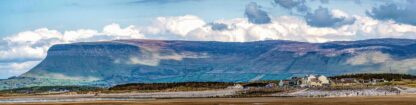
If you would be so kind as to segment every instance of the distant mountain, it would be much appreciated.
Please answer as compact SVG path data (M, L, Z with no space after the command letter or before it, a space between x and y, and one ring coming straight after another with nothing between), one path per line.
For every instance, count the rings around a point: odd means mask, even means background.
M380 73L385 72L390 73L403 73L416 74L416 44L416 40L406 39L369 39L371 40L349 41L342 41L322 43L312 43L278 40L274 40L251 42L224 42L202 41L174 41L152 40L120 40L100 42L89 42L55 45L49 49L47 56L41 63L26 73L14 79L26 79L31 78L35 80L45 79L49 82L61 82L66 85L70 84L77 85L81 84L86 85L94 85L107 86L124 83L141 82L174 82L197 81L240 82L263 80L284 79L293 76L300 76L308 74L314 74L335 75L349 73ZM16 87L34 84L30 82L26 82ZM69 83L65 82L66 80L74 82ZM1 80L1 82L14 80L9 80ZM2 86L8 88L11 86Z

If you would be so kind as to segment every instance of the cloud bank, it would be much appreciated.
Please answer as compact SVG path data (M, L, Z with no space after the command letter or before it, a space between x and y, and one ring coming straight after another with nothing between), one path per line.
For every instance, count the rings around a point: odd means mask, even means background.
M295 9L296 10L299 12L306 12L310 9L308 8L310 7L306 6L306 0L274 0L274 2L273 3L278 5L284 8L291 10Z
M352 65L358 66L362 65L363 66L368 65L372 65L376 64L381 66L379 66L379 71L374 71L377 72L385 72L404 73L412 73L416 68L414 65L416 64L416 60L415 58L403 59L395 59L391 57L391 55L380 52L367 52L363 53L360 53L349 59L348 59L346 63Z
M323 8L321 7L317 9L312 13L307 13L306 17L305 15L306 21L307 23L312 26L319 27L338 27L349 24L353 24L355 22L355 18L353 18L351 17L339 10L335 10L331 11L327 8Z
M259 5L256 4L258 3L252 2L247 5L246 6L245 12L245 16L248 18L249 22L256 24L266 24L271 22L271 20L268 14L263 10L261 10Z
M398 23L408 24L412 25L416 25L416 0L406 0L408 1L404 4L391 3L382 5L378 6L380 7L375 7L370 10L372 11L366 11L367 15L376 19L383 20L392 20Z

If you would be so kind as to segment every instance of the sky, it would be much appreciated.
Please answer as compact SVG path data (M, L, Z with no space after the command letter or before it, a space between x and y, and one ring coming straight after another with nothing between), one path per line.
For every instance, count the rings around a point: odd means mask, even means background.
M0 0L0 79L17 76L31 69L46 57L47 49L56 44L123 39L149 39L172 40L219 41L230 42L240 42L270 40L288 40L319 43L331 41L348 41L378 38L403 38L416 39L416 0Z

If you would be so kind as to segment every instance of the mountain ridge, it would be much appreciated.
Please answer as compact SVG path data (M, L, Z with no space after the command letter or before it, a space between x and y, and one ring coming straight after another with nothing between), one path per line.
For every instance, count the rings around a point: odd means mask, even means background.
M148 40L137 39L129 40L120 40L96 42L84 42L68 44L61 44L52 46L49 50L46 58L41 63L19 77L28 78L64 79L65 80L80 81L86 85L97 84L108 86L124 83L142 82L146 83L169 82L209 81L224 82L246 82L256 80L268 80L285 79L294 76L300 76L308 74L313 74L336 75L348 73L377 73L388 72L416 74L416 69L411 65L416 64L416 40L410 39L395 39L388 38L384 39L374 39L354 41L338 41L322 43L314 43L280 40L272 40L248 42L220 42L212 41Z

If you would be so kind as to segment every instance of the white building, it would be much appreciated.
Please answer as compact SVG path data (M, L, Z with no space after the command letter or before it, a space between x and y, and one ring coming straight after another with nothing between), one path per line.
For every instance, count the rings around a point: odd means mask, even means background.
M318 78L318 79L321 83L321 84L325 85L329 85L330 84L329 80L326 76L322 75L321 74Z
M307 75L305 76L300 78L298 77L292 77L291 79L285 80L281 80L278 85L281 87L286 86L292 86L309 87L315 87L326 86L330 85L330 81L326 76L322 75Z
M302 81L302 84L299 86L304 87L318 87L323 86L331 84L330 83L327 77L323 75L317 75L319 76L312 75L308 75L304 77Z

